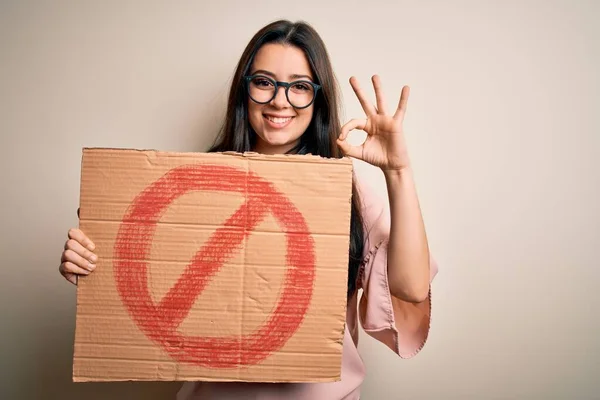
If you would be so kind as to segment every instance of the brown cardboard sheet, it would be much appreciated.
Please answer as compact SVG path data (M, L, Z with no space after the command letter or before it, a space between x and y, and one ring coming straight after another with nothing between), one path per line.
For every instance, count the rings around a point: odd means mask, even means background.
M326 159L315 156L220 153L181 153L146 150L85 148L82 160L80 210L80 227L96 245L97 267L89 276L79 278L73 368L73 381L178 380L273 382L324 382L340 380L343 335L345 323L352 171L350 159Z

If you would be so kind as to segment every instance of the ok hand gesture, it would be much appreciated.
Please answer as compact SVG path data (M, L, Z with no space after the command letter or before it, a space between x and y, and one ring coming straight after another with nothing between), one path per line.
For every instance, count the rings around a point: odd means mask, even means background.
M366 119L352 119L342 127L338 143L345 155L359 159L387 171L401 170L410 166L403 131L403 122L406 111L409 92L409 86L403 86L398 107L393 115L388 114L379 76L375 75L372 80L376 98L376 106L370 103L360 87L356 78L352 76L350 83L366 115ZM353 146L346 141L349 131L359 129L367 132L367 137L364 143L358 146Z

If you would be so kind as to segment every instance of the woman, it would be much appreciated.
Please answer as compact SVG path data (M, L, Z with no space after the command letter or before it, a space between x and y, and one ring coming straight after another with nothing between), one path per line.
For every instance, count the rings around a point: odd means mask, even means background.
M366 118L352 120L340 128L338 110L338 91L326 48L316 31L307 24L277 21L261 29L249 42L238 64L230 91L225 122L220 136L211 151L253 151L268 154L294 153L336 157L349 156L366 162L381 169L385 177L389 201L379 201L363 183L354 178L348 282L348 308L343 350L342 378L340 382L307 384L273 384L185 383L178 395L180 399L206 398L225 399L241 398L330 399L358 399L365 371L357 350L358 332L358 312L363 330L404 358L412 357L421 349L427 339L430 317L430 283L437 271L437 266L431 259L402 129L409 93L408 87L403 88L398 106L394 113L390 113L382 95L379 77L372 77L377 105L369 104L355 77L350 82L366 114ZM61 274L74 284L78 275L92 272L97 258L93 253L94 244L79 229L71 229L62 255ZM346 139L352 129L364 130L368 135L362 146L351 146ZM358 289L363 289L363 295L358 303Z

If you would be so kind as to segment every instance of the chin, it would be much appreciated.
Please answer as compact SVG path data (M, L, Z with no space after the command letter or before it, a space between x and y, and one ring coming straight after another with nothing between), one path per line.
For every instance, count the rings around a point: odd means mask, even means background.
M281 146L290 145L294 143L299 139L294 137L290 135L281 135L281 133L279 133L275 135L270 135L266 134L264 139L266 144L273 146Z
M294 147L298 141L300 137L297 135L287 134L283 132L263 132L262 135L259 135L260 139L263 143L263 146L270 147L277 153L281 152L285 152Z

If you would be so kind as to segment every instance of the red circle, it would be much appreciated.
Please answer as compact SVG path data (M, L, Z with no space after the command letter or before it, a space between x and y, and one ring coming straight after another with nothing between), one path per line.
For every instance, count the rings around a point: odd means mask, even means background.
M248 171L220 165L194 164L174 168L149 186L135 198L124 216L116 239L114 251L114 273L117 289L127 310L143 333L164 348L171 357L179 361L212 368L231 368L258 363L283 346L298 329L308 309L312 294L315 271L315 261L313 241L304 218L289 199L274 188L272 184ZM273 312L262 326L251 334L228 337L185 336L177 331L179 324L185 319L197 297L212 277L265 216L269 211L273 214L286 234L287 246L286 256L287 268L283 285ZM197 253L176 283L157 305L153 301L147 285L147 260L156 226L162 214L172 202L183 194L198 190L242 193L247 200L209 239Z

